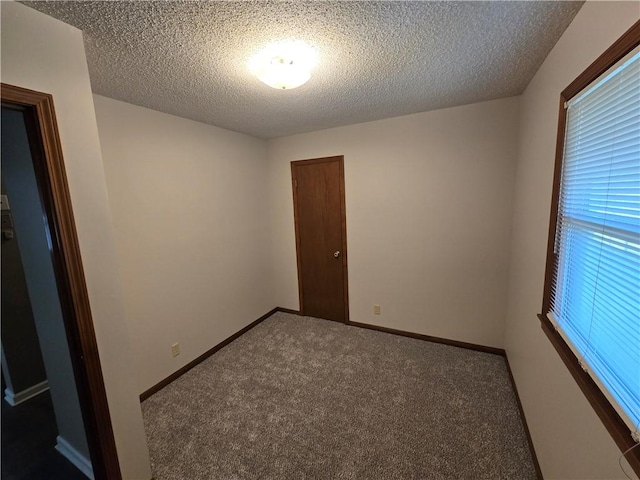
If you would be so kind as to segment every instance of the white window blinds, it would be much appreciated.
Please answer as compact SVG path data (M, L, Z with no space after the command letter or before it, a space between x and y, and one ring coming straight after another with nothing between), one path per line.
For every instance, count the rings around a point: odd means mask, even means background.
M635 50L567 103L566 127L555 242L556 268L552 283L550 318L580 360L583 367L597 383L631 429L637 442L640 423L640 53Z

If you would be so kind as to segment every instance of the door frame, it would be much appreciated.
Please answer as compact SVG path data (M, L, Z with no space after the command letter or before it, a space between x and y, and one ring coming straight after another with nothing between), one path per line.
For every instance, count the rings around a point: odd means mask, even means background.
M296 249L298 281L299 303L300 314L305 315L304 308L304 304L302 278L302 271L301 244L299 231L299 227L296 167L301 167L308 165L322 163L338 163L339 169L339 187L341 218L341 234L342 238L341 253L343 272L344 312L345 324L349 323L348 271L348 262L346 222L345 186L344 175L344 155L293 161L291 163L292 182Z
M98 351L88 294L72 208L52 95L2 83L0 89L2 106L24 111L37 185L43 205L52 246L52 259L77 390L95 479L100 480L122 480Z

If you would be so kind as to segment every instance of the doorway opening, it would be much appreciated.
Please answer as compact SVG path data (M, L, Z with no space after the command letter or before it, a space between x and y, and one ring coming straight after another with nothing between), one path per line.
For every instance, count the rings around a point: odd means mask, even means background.
M78 468L71 471L85 477L101 480L121 479L117 456L80 254L53 104L52 96L2 83L2 240L3 244L2 283L13 282L16 271L22 270L24 284L22 290L28 300L15 298L6 307L13 307L14 311L5 311L5 293L3 289L2 361L3 381L6 385L6 398L13 399L14 407L4 400L2 411L3 416L2 475L15 458L5 458L12 448L5 450L5 413L8 408L16 419L22 411L27 411L27 424L35 416L42 415L41 423L55 435L55 449ZM15 356L16 348L9 348L11 326L5 330L5 315L8 322L19 313L32 318L33 325L12 338L28 339L30 355ZM5 250L16 250L21 265L10 270L5 260ZM51 472L45 477L40 477L27 469L27 473L18 471L12 478L58 478ZM49 420L54 416L54 425L46 421L47 411ZM69 475L59 478L76 478Z

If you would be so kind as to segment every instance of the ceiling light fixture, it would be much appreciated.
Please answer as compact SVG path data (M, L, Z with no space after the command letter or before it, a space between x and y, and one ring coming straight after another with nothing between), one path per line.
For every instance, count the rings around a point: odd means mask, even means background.
M250 71L264 83L272 88L284 90L296 88L307 82L311 76L311 71L317 63L317 53L315 49L302 41L288 40L270 44L263 48L249 59L248 65Z

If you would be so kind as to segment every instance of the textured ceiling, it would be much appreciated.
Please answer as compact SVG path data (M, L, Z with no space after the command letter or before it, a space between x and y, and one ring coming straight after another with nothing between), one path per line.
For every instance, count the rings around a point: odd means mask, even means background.
M263 138L270 138L521 94L583 3L558 1L474 2L437 2L307 1L285 2L257 1L223 2L164 1L41 1L23 3L83 30L93 91L98 94ZM320 60L309 82L296 90L278 91L263 84L247 71L247 59L268 42L296 38L316 47Z

